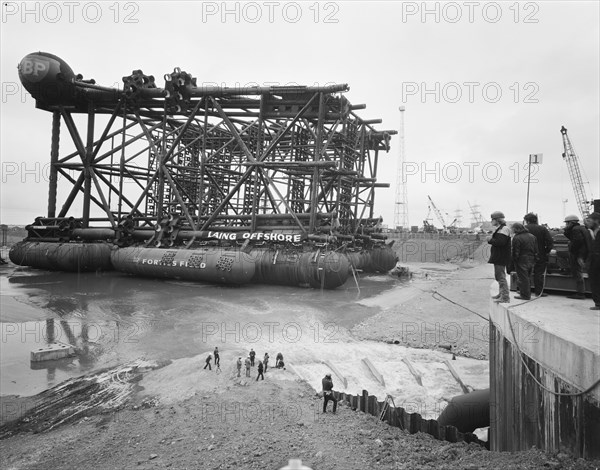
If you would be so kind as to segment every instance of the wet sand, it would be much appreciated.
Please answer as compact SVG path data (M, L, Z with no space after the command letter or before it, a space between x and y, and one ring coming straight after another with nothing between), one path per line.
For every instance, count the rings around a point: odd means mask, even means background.
M243 356L253 347L260 358L267 351L273 364L278 351L310 385L318 389L323 375L329 369L322 361L331 361L348 380L347 392L359 394L363 388L383 398L389 393L429 417L435 417L449 399L461 390L442 363L451 355L445 350L430 352L412 348L409 340L400 345L385 343L392 337L397 337L393 329L384 326L387 318L393 324L394 312L418 298L429 287L450 281L460 270L453 264L430 264L414 266L415 275L411 281L385 276L361 276L358 290L352 280L338 290L330 291L259 285L232 287L137 278L117 273L94 274L53 273L25 268L6 268L0 277L2 284L2 332L4 337L1 366L3 395L31 396L68 378L140 358L164 361L205 357L217 345L223 354ZM48 319L53 319L56 340L77 345L79 354L75 358L32 365L29 361L29 350L47 343L49 329ZM462 358L457 364L472 388L485 388L487 383L487 363ZM417 385L402 360L409 358L422 373L425 387ZM362 361L369 358L386 378L385 387L379 383ZM385 334L377 330L367 331L365 324L385 328Z

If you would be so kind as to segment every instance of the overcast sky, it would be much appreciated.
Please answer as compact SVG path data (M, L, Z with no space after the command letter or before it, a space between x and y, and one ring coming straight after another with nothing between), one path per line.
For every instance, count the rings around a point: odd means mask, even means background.
M567 213L578 213L562 150L561 126L566 125L580 159L588 196L600 197L599 182L600 76L599 2L430 2L270 2L228 3L226 12L221 2L155 2L99 3L85 2L32 3L3 2L1 44L2 77L1 148L2 170L1 223L24 224L45 213L48 190L44 167L49 162L51 114L35 109L35 102L21 89L16 66L26 54L42 50L62 57L75 71L106 86L116 85L135 68L155 76L160 87L163 75L177 66L197 77L199 83L214 83L230 86L243 85L348 83L351 89L345 96L353 103L367 103L367 109L359 112L365 118L383 118L380 129L399 129L399 106L404 105L409 216L411 225L420 225L427 212L429 194L451 222L457 209L462 209L465 221L470 220L467 201L479 204L485 217L495 210L503 210L509 219L518 220L526 213L526 165L529 153L543 153L543 161L532 179L530 207L552 226L561 225L564 199ZM392 139L392 150L380 160L379 181L391 183L391 188L378 190L375 210L392 226L399 147L397 137ZM69 139L63 125L63 142Z

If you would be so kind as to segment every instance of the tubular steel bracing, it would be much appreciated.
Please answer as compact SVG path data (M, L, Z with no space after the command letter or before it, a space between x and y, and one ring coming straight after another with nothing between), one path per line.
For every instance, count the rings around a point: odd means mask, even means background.
M375 189L389 185L376 182L379 151L388 151L392 131L378 131L372 126L380 120L363 120L354 111L365 106L352 106L342 93L348 90L347 84L320 87L284 86L242 88L197 87L195 78L176 68L173 73L165 75L165 88L158 88L152 78L138 70L123 79L123 90L103 87L77 76L64 84L68 89L61 99L46 99L38 92L37 107L53 113L50 186L47 218L38 219L37 226L44 227L43 236L53 236L47 229L62 227L79 197L82 210L81 216L69 221L80 229L94 227L114 230L124 240L135 232L147 231L146 241L160 247L163 242L191 245L196 241L215 236L208 232L283 231L300 235L302 239L323 236L353 237L358 234L375 232L381 220L374 214ZM76 150L61 156L59 143L61 124L66 128ZM73 187L57 210L57 179L59 175ZM86 116L85 129L80 129L73 117L78 114ZM160 229L174 220L178 238L168 231ZM100 126L98 115L105 115Z

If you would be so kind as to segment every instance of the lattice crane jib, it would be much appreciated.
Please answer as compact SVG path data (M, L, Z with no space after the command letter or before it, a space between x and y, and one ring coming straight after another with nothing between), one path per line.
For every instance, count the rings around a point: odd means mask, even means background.
M567 130L563 125L561 131L564 151L562 155L567 165L570 179L574 192L578 208L583 220L589 215L589 208L590 204L585 191L584 183L581 172L579 158L568 135Z

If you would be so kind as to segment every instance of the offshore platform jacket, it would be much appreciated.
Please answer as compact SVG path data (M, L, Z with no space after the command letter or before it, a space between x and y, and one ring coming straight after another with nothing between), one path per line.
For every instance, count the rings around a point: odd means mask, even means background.
M569 245L569 253L576 258L581 258L585 261L587 259L589 250L591 243L591 235L587 229L579 224L577 223L564 230L564 235L570 240Z
M527 224L525 227L531 234L535 236L537 240L539 261L547 261L548 255L552 249L554 245L554 243L551 235L547 228L538 224Z
M504 223L496 229L488 243L492 245L490 257L488 263L505 266L509 265L511 260L511 245L510 230Z

